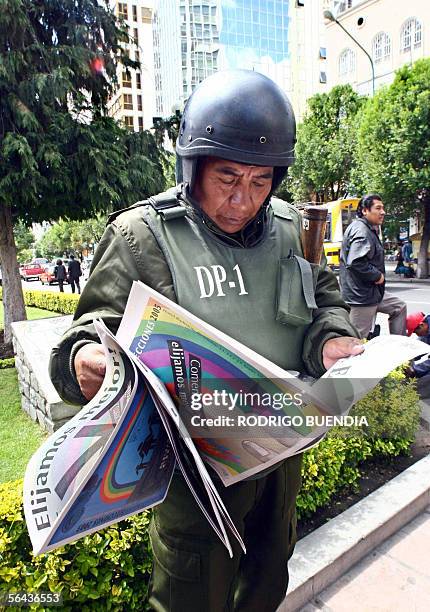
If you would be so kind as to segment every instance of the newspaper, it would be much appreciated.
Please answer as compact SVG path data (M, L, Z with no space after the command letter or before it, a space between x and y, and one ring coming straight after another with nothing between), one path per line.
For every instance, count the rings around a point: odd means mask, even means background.
M29 461L24 480L24 512L35 555L46 552L161 503L165 499L175 468L181 472L203 514L232 556L231 536L246 549L218 491L219 485L230 486L318 443L329 428L329 417L340 417L396 366L426 352L422 342L401 336L378 337L366 344L362 355L340 360L312 385L302 381L208 324L140 282L134 282L118 334L113 336L101 321L95 323L105 353L107 366L103 385L95 397L74 417L48 438Z

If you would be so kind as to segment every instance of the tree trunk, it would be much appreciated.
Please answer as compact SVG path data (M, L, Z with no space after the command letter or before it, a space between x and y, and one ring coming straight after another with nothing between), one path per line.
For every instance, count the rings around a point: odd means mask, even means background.
M10 343L12 340L11 322L16 321L26 320L26 315L21 280L19 275L19 271L16 247L13 233L12 216L10 207L0 203L0 257L2 272L3 294L5 343Z
M422 237L419 250L418 261L417 278L428 278L428 250L430 235L430 190L426 190L422 200L424 212L424 221L422 233Z

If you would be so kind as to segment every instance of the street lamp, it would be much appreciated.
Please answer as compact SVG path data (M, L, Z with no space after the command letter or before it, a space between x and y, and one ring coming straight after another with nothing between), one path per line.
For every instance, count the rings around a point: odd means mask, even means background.
M323 14L324 18L332 22L335 22L357 45L366 55L370 61L372 72L372 96L375 92L375 77L374 64L372 59L370 55L362 45L352 36L348 30L338 21L330 10L325 10Z

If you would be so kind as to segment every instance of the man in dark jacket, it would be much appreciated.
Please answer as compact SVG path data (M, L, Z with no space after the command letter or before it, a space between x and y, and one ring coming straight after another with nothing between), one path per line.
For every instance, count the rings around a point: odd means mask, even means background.
M64 290L63 286L67 276L66 269L61 259L57 259L55 268L54 269L54 276L55 278L58 282L59 286L59 290L60 292L64 292Z
M389 327L392 334L406 335L406 304L395 296L385 291L385 276L384 249L379 237L379 231L385 216L384 206L381 197L377 194L369 194L361 198L357 210L357 219L350 224L345 232L342 245L340 259L340 279L342 296L351 308L350 319L358 330L362 338L366 338L373 329L377 312L389 314Z
M80 278L82 274L80 263L75 258L73 254L70 255L70 260L68 268L68 279L71 285L72 293L75 293L75 284L77 289L78 294L80 294Z
M295 208L271 197L294 159L295 123L290 104L284 93L269 79L256 72L239 70L216 73L201 83L186 104L176 147L184 182L169 191L112 216L94 258L90 278L84 290L72 326L51 356L51 378L63 399L83 404L94 396L102 382L105 369L104 356L91 322L100 316L113 331L117 331L133 280L140 280L285 369L307 371L317 377L340 358L363 350L348 317L348 309L340 296L335 276L327 269L325 260L303 279L297 266L293 275L284 260L303 256L300 238L301 216ZM219 483L219 492L248 549L245 556L236 546L232 560L199 509L181 475L175 472L166 500L154 509L150 533L154 555L149 601L154 610L166 612L218 612L222 610L275 611L285 595L288 582L287 562L295 545L295 501L300 485L301 455L293 456L254 478L225 488ZM304 295L304 285L314 296L317 308L308 307ZM208 282L199 274L204 268ZM288 310L294 301L294 313Z

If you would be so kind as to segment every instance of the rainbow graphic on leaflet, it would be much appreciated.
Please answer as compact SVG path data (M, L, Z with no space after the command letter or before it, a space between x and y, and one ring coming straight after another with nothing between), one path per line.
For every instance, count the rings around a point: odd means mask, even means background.
M199 359L201 363L202 382L201 393L212 392L222 380L223 389L227 391L239 392L246 381L251 381L253 393L279 393L280 387L269 379L265 378L259 370L219 343L189 321L183 319L165 305L159 305L155 299L150 296L144 310L136 335L131 344L130 350L163 381L171 395L175 397L175 383L169 348L169 341L176 341L183 350L185 360L190 355ZM241 457L235 454L219 439L196 438L195 442L201 452L223 464L232 475L247 470L241 464ZM298 406L290 405L287 413L292 416L303 414ZM268 406L257 408L259 414L269 415L274 414ZM307 428L303 426L294 429L303 434L307 433ZM188 366L185 362L185 373L188 377ZM209 386L212 379L215 386ZM245 413L248 408L241 406ZM256 410L255 406L251 409Z
M102 483L100 489L100 495L103 502L110 504L126 499L132 494L135 488L136 481L132 481L128 486L116 486L114 477L116 466L120 458L128 438L139 415L140 411L148 396L148 391L145 390L136 405L120 438L117 442L115 446L110 448L111 457L104 473Z

